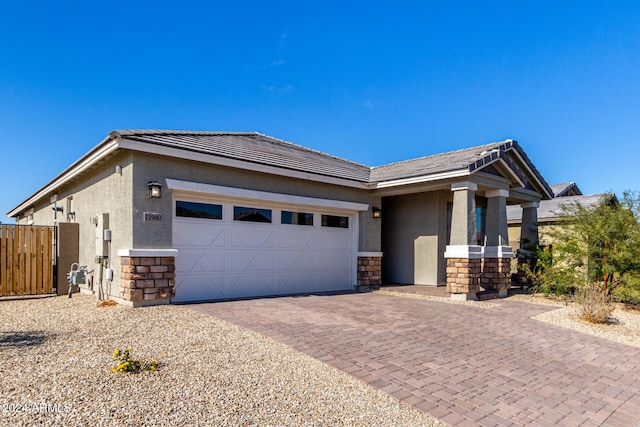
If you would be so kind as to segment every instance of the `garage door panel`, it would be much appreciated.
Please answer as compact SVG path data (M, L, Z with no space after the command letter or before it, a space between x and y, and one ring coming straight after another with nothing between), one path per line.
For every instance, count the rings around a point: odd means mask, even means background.
M252 271L275 271L276 269L275 264L276 254L272 252L259 252L255 251L251 252L229 251L227 254L229 261L228 268L229 266L229 271L235 272Z
M313 231L304 231L297 227L294 232L288 233L282 233L279 246L280 249L309 249L314 248L314 244L316 235Z
M222 248L226 247L226 242L225 229L221 227L205 227L205 231L200 224L180 222L178 228L174 227L173 237L174 247L196 247L211 248L215 247Z
M188 301L194 301L212 299L210 295L223 295L229 293L227 288L225 285L225 277L197 276L190 276L176 282L176 296L173 300L177 302Z
M225 251L198 251L183 249L180 251L183 252L176 260L176 267L177 271L192 273L203 272L221 272L225 271Z
M351 253L349 252L322 252L317 255L319 264L328 267L329 270L333 270L342 271L346 270L350 267L351 263L350 257Z
M229 239L229 243L228 247L235 248L278 248L278 237L274 229L264 229L265 224L260 224L259 228L254 225L244 228L235 224L235 226L228 229Z
M283 251L278 253L278 259L277 268L281 271L316 271L318 267L317 254L308 252Z

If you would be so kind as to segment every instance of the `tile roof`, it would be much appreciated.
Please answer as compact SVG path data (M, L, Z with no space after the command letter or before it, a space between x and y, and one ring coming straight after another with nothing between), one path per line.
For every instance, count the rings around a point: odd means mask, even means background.
M556 184L551 184L550 187L554 193L554 197L562 197L569 196L582 195L581 191L578 187L575 182L570 182L566 183Z
M223 132L156 130L123 130L110 132L112 137L122 137L130 140L206 154L298 171L351 180L363 183L376 183L385 181L431 175L454 171L467 171L472 172L496 160L504 151L515 149L536 175L542 185L550 192L547 184L515 140L507 140L375 167L371 167L255 132Z
M494 143L453 151L408 160L375 167L372 168L371 177L371 182L378 182L446 172L457 170L469 170L470 167L483 159L495 149L500 149L507 142L496 142Z
M538 221L550 221L558 218L558 214L561 210L561 205L569 203L579 203L583 206L588 207L594 206L600 202L603 198L610 196L606 194L596 194L592 195L583 195L559 197L549 200L541 200L537 212ZM508 222L516 223L521 221L522 215L522 209L520 205L507 205L507 218Z
M150 130L123 130L111 132L112 136L140 142L218 156L260 164L323 175L348 179L365 183L369 181L370 168L364 165L255 132L208 132L186 131Z

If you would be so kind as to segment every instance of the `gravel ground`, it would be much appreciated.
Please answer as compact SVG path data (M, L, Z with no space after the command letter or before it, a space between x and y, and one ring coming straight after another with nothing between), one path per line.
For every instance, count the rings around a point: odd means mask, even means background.
M135 309L119 306L97 308L93 296L76 295L71 299L64 297L0 302L0 425L63 425L67 426L168 425L182 426L231 425L431 426L443 425L346 374L277 342L236 326L179 306L161 306ZM158 371L133 374L111 372L113 350L134 347L133 356L161 360Z
M539 314L533 317L534 319L566 328L607 339L620 343L640 348L640 313L628 311L618 308L612 313L611 322L607 324L592 324L579 319L579 309L574 304L570 303L568 305L564 302L548 298L528 295L514 295L508 298L518 301L559 307L559 309Z

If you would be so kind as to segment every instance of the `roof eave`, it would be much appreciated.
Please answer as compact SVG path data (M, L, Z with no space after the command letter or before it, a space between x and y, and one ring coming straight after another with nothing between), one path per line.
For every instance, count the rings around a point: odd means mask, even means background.
M62 185L90 167L100 160L110 154L118 148L117 141L121 135L116 131L110 133L107 137L94 147L87 153L64 170L48 183L46 184L12 210L6 214L10 217L15 217L23 211L34 205L40 200L48 194L53 193Z

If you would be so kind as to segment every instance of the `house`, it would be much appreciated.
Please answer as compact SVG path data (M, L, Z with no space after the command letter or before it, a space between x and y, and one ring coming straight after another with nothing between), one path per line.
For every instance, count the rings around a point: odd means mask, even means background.
M455 299L474 299L481 289L494 290L504 297L510 285L510 263L514 255L508 240L507 204L522 207L521 221L526 230L535 230L536 209L541 200L552 199L553 192L518 143L513 139L376 167L363 165L257 133L203 132L143 130L112 131L104 140L8 213L20 224L76 223L78 228L79 264L87 266L87 281L81 285L81 292L98 293L127 305L140 305L354 289L388 283L446 286Z
M549 185L554 194L554 198L547 200L541 200L536 213L537 230L534 234L522 229L521 225L522 213L521 207L517 205L508 206L507 211L509 240L512 248L515 252L521 246L527 246L521 243L521 239L526 239L527 242L534 243L540 242L544 244L548 244L552 243L549 239L548 233L555 224L562 219L560 216L562 204L569 204L578 203L585 207L591 207L596 205L601 202L604 198L610 198L615 197L611 194L600 194L584 195L574 181L569 183L555 184Z

